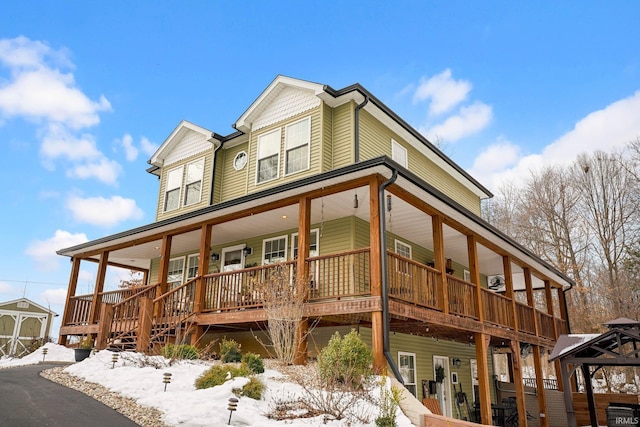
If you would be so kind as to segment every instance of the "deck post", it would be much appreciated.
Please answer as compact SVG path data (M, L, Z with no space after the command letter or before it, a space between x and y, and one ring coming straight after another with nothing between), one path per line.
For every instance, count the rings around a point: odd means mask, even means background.
M304 302L308 301L309 286L309 270L307 262L310 252L310 233L311 211L311 199L303 196L299 201L298 236L298 254L296 270L296 280L297 292L304 294ZM293 362L297 365L305 365L307 361L308 343L307 339L308 331L308 319L303 317L297 327L295 340L296 352Z
M535 335L538 337L539 335L539 322L533 293L533 289L531 272L529 268L523 268L523 270L527 300L527 305L533 309L533 323Z
M480 285L480 275L476 236L473 234L467 236L467 244L469 268L472 282L475 286L475 293L476 297L475 302L477 318L480 323L484 323L484 311L482 293L482 289Z
M381 202L378 197L379 193L380 180L376 175L370 179L369 188L370 232L370 270L371 292L372 297L382 297L382 274L380 261L382 255L386 256L386 248L381 248L380 242L381 232L380 226L379 205ZM382 311L375 311L371 313L372 323L372 350L374 358L373 368L375 373L383 373L387 366L384 354L384 326Z
M556 321L555 320L555 311L553 301L550 281L545 279L544 283L545 287L545 296L548 314L552 317L553 321L553 327L554 339L557 340L559 335Z
M113 304L106 303L102 303L101 306L100 322L96 342L96 348L99 350L106 348L108 339L111 331L111 327L113 320L114 311Z
M479 397L479 404L481 419L481 423L487 425L492 425L492 415L491 402L490 385L492 381L489 374L488 363L489 354L488 349L490 342L490 336L483 333L475 333L475 344L478 373Z
M165 234L162 238L161 250L158 275L158 284L156 290L156 298L167 292L167 285L168 271L171 251L172 239L172 235ZM154 316L160 316L160 308L159 306L154 309Z
M532 346L533 348L534 365L536 378L536 387L538 392L538 396L539 418L540 427L549 427L549 422L547 418L546 392L544 386L544 376L542 368L541 353L540 347L536 345L537 346Z
M64 326L70 321L72 313L71 298L75 296L76 292L79 273L80 269L81 259L73 256L72 260L72 266L70 276L63 317L61 322L61 326ZM63 335L59 335L58 343L61 345L67 345L67 335Z
M94 290L89 319L91 324L96 323L98 319L99 309L101 302L100 293L103 291L106 274L108 263L109 251L105 251L101 253L100 258L96 280Z
M443 220L440 215L432 215L432 226L434 254L434 268L440 272L440 274L436 276L436 288L438 303L444 314L449 314L448 280L446 274L446 263L444 249L444 243Z
M212 225L208 224L204 224L201 228L198 268L198 278L196 284L194 299L195 304L194 309L195 313L200 313L204 307L205 293L205 276L207 275L209 267L210 247L212 229Z
M138 324L136 347L136 352L143 352L147 353L149 350L151 331L152 327L153 307L153 298L149 297L142 297L140 303L140 310Z
M515 296L514 294L513 277L511 259L511 257L507 256L503 256L503 269L505 280L505 296L510 299L511 314L513 319L513 323L512 325L515 331L519 331L519 324L517 314Z
M522 368L522 362L520 350L520 342L516 340L511 340L510 344L513 368L513 380L515 388L516 402L518 411L519 427L527 427L527 417L524 386Z

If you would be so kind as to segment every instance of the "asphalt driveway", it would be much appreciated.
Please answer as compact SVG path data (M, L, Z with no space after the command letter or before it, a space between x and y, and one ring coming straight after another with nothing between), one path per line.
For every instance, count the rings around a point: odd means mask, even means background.
M39 373L43 370L58 366L53 364L39 364L5 369L0 369L0 425L11 427L32 427L51 426L55 427L100 426L128 427L138 425L116 411L81 393L40 377Z

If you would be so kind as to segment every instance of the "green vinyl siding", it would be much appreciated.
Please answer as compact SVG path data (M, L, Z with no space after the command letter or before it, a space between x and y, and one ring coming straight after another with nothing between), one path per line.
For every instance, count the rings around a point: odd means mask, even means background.
M249 145L248 142L234 146L231 148L221 150L224 154L223 161L221 164L219 180L219 201L230 200L242 196L246 194L248 180L250 180L248 162L243 169L237 171L234 167L234 161L237 154L243 151L247 153L250 159L255 153L249 153Z
M333 168L333 148L334 144L333 137L333 109L323 103L322 106L322 121L323 125L322 136L322 145L321 149L322 155L322 172L328 171Z
M408 165L409 170L451 198L476 214L480 216L480 199L472 192L416 149L410 144L381 123L366 111L362 110L360 114L360 157L361 161L385 155L391 158L391 138L407 149Z
M219 203L222 197L222 192L224 177L224 172L226 165L227 154L227 150L223 149L220 149L216 152L215 157L216 165L215 170L215 174L213 184L214 187L213 192L213 203ZM231 160L233 162L233 156Z
M342 167L347 166L354 163L354 152L353 111L355 107L354 102L349 102L333 109L333 164L332 169L336 169Z
M209 204L211 188L212 151L207 151L191 156L188 158L162 168L160 179L160 185L156 216L156 222L208 206ZM198 160L202 158L205 158L201 189L201 193L200 202L183 207L185 186L185 173L184 169L181 183L180 198L180 208L168 212L164 212L164 201L167 176L168 172L183 165L185 169L187 164Z

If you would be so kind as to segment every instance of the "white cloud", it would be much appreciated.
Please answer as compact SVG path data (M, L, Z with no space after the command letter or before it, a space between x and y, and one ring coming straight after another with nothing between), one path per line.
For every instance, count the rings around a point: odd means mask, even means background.
M158 144L153 143L148 139L146 137L142 137L140 141L141 150L146 154L150 156L154 154L157 150L159 146Z
M133 144L133 137L129 134L125 134L122 139L116 141L124 147L127 162L128 161L135 161L138 156L138 150Z
M572 163L581 153L597 151L612 151L620 148L640 136L640 90L629 97L616 101L602 109L591 113L577 122L573 129L546 146L540 153L533 153L526 155L520 155L515 161L501 162L486 175L483 183L491 189L497 189L503 182L518 182L529 176L530 172L547 165ZM477 158L472 169L471 173L480 178L483 169L491 162L491 150L505 157L505 152L494 151L491 146Z
M64 126L57 124L50 124L47 128L44 134L40 151L41 155L46 162L53 159L62 158L71 161L80 161L98 158L102 156L96 145L95 138L89 134L77 135L71 132Z
M67 200L67 207L73 214L74 219L80 222L101 226L110 227L127 220L136 220L142 218L143 214L142 210L137 207L135 200L123 198L119 196L114 196L108 199L102 197L84 198L73 196Z
M421 78L420 82L414 94L413 99L414 104L430 99L429 114L441 114L451 110L466 99L472 88L471 82L463 80L456 80L451 77L451 69L446 69L441 73L429 78Z
M491 122L493 113L492 107L481 102L476 102L469 106L461 107L459 113L446 119L443 123L434 126L422 132L429 138L436 140L440 139L447 142L454 142L478 132L485 128Z
M119 176L122 172L122 168L118 162L103 157L97 160L83 164L78 164L67 170L67 176L71 178L86 179L91 178L95 178L106 184L115 185Z
M29 244L24 253L33 258L39 270L49 271L54 270L58 267L59 263L62 258L56 254L56 251L62 249L74 246L89 241L84 233L72 234L63 230L56 230L53 237L46 240L36 240Z
M73 66L68 59L67 52L63 49L55 51L46 44L39 41L33 41L23 36L20 36L13 39L0 39L0 61L10 67L15 69L26 68L37 68L43 63L46 57L63 67L72 68Z
M0 294L7 294L12 292L13 290L11 285L5 282L0 281Z
M63 288L59 288L55 289L48 289L40 294L40 299L46 301L50 305L64 305L66 301L67 289Z

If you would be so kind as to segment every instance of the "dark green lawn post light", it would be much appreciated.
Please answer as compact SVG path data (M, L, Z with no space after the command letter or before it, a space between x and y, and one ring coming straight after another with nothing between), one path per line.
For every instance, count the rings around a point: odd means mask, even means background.
M45 361L46 355L48 351L48 348L42 348L43 359L43 363Z
M112 358L112 369L114 369L116 363L118 362L119 356L117 353L113 353Z
M233 412L237 410L237 407L238 399L234 397L230 397L229 400L228 410L230 411L229 422L228 420L228 425L230 425L231 419Z
M164 392L166 392L167 384L169 384L171 382L171 378L172 374L167 372L163 374Z

